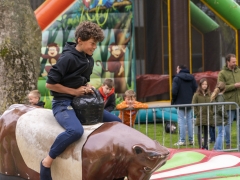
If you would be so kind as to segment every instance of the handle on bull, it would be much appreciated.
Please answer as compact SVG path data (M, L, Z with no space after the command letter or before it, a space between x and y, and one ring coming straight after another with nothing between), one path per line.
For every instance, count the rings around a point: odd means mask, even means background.
M101 97L97 90L94 88L90 88L94 91L93 96L99 100L100 100Z

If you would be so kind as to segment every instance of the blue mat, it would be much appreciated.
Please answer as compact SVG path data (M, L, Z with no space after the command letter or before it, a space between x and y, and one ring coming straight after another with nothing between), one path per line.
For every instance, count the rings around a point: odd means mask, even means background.
M139 122L138 121L140 118L140 123L146 123L146 118L150 124L154 122L154 113L156 117L156 122L162 122L164 118L164 121L168 121L177 122L178 117L177 116L177 109L175 108L158 108L156 109L140 109L138 112L136 119L135 124ZM113 111L110 113L117 115L117 116L119 115L119 111L117 110Z

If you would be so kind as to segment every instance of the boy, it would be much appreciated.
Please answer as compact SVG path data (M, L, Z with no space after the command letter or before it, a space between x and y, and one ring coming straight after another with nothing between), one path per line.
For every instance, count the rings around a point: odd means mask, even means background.
M120 110L119 117L122 121L125 124L132 127L135 122L136 116L139 108L140 109L147 109L148 107L149 106L145 103L143 103L136 101L136 95L134 91L132 90L127 90L125 93L125 101L124 101L116 106L116 109ZM133 108L132 110L124 110L128 108L130 109Z
M94 61L92 57L93 53L97 47L97 43L103 41L104 37L102 30L97 24L87 21L80 23L75 32L75 43L71 42L67 42L56 64L52 66L48 74L48 78L46 83L46 87L51 90L51 94L53 95L52 107L53 113L57 121L65 130L65 131L58 135L50 149L48 155L44 158L40 164L40 180L52 180L50 168L55 158L61 154L70 144L80 139L84 132L82 125L76 115L74 110L71 105L74 97L80 96L86 94L93 94L92 86L86 83L90 81L90 78L94 65ZM104 110L103 115L103 122L107 122L116 121L121 122L121 120L116 116Z
M104 101L104 109L108 111L109 112L110 112L114 110L116 106L115 99L115 91L113 86L114 86L113 80L111 79L105 79L102 85L98 90L102 97Z
M32 90L28 95L28 100L31 105L39 106L40 107L44 107L45 103L46 102L40 101L41 95L39 91L37 90Z

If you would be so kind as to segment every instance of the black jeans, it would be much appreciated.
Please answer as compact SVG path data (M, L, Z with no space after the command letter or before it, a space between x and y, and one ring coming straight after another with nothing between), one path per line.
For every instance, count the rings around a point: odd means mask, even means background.
M197 136L198 134L198 138L199 148L201 148L208 149L207 145L208 147L208 126L204 125L203 124L202 129L199 125L198 128L198 132ZM203 134L204 141L202 144L202 132Z

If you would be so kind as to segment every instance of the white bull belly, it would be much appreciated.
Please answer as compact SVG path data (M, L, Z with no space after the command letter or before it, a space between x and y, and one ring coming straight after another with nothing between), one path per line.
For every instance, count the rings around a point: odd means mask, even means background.
M56 138L58 134L62 133L65 130L58 123L53 115L51 110L47 109L37 108L22 115L17 122L16 129L16 138L19 149L22 156L27 166L32 169L38 172L40 171L40 163L43 158L47 156L51 146ZM53 163L51 169L53 179L70 180L82 180L82 148L89 135L96 129L102 125L100 122L99 124L87 126L84 126L84 133L80 140L77 141L68 147Z

